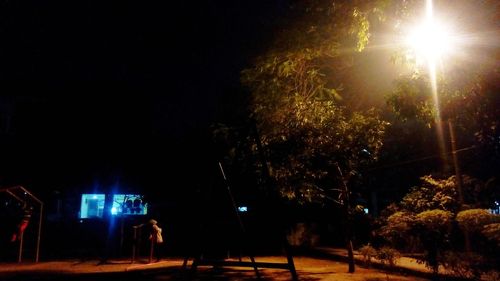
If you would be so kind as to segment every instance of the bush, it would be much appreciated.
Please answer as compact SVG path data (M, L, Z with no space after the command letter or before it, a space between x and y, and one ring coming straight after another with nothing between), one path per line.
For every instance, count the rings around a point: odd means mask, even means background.
M439 231L446 230L452 221L453 215L451 212L437 209L433 209L435 210L430 210L422 212L416 215L416 222L423 226L429 231Z
M401 256L399 252L395 249L388 247L383 247L378 251L377 256L377 258L384 264L391 266L389 267L393 267L397 264L397 259Z
M412 227L414 224L414 217L411 213L400 211L394 213L388 217L386 223L378 232L379 235L389 242L390 242L393 247L398 248L402 248L408 251L407 246L412 246L409 242L412 236L411 233Z
M360 254L363 256L363 260L365 264L365 265L369 267L371 264L372 257L373 258L377 256L377 250L374 248L369 244L368 244L366 245L365 245L359 249Z
M300 247L307 248L315 246L319 240L319 236L315 234L313 230L314 226L315 225L311 226L305 223L297 223L291 230L287 237L289 244L296 247Z
M496 216L492 214L486 209L472 209L459 212L456 217L456 220L461 228L469 231L474 232L482 230L483 226L490 224L495 222Z
M491 271L489 271L484 274L483 273L482 280L487 281L500 281L500 272L493 270Z
M486 225L485 225L482 231L482 234L488 239L494 242L500 247L500 223L494 223Z
M469 279L480 280L481 275L484 271L484 267L485 261L483 257L477 254L473 253L466 253L448 252L441 256L441 264L455 276L464 279Z

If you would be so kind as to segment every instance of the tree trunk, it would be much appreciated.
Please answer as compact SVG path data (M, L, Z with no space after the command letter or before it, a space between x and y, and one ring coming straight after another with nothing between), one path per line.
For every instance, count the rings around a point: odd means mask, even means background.
M347 246L348 253L349 273L354 273L355 271L355 265L353 252L353 248L352 241L350 237L348 237L348 241Z

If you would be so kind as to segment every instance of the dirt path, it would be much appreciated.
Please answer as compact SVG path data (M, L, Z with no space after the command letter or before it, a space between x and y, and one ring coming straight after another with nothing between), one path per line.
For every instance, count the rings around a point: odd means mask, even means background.
M180 269L183 259L171 258L158 263L148 264L137 263L132 265L127 261L111 261L107 264L98 265L98 261L91 261L81 262L68 260L62 261L41 262L37 264L0 264L0 280L33 280L32 276L37 276L37 280L93 280L179 280L182 274ZM344 262L325 258L309 257L299 257L293 258L300 281L321 281L325 280L348 281L379 281L396 280L407 281L411 280L422 281L429 279L412 276L406 276L395 273L387 273L379 269L357 267L355 274L347 273L348 265ZM239 280L257 280L254 271L250 268L214 268L210 266L200 266L192 280L218 280L222 281ZM264 280L285 281L292 280L290 272L286 270L276 269L258 269ZM286 257L265 256L267 257L256 257L256 262L263 262L286 263Z

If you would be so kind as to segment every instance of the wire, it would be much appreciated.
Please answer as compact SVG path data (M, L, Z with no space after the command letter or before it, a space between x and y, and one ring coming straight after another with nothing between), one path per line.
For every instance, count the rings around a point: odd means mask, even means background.
M382 169L400 166L406 165L427 160L440 157L443 156L440 154L434 154L436 155L432 155L414 159L385 165L379 166L364 170L365 172ZM455 152L456 153L471 150L477 148L476 146L471 146L469 147L468 147L445 153L446 155L450 155L454 153Z

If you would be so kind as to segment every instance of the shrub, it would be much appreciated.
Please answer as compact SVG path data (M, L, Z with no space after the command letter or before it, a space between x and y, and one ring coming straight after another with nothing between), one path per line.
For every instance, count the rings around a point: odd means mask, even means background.
M482 231L482 234L488 239L498 244L496 245L500 247L500 223L493 223L491 224L485 225Z
M484 274L483 273L482 280L487 281L500 281L500 272L493 270L491 271L489 271Z
M375 248L373 248L370 244L366 244L368 245L365 245L359 249L360 254L363 256L363 260L365 264L365 265L370 266L372 258L376 257L377 256L377 252Z
M388 247L383 247L378 251L377 256L377 258L384 264L391 266L389 267L393 267L397 264L397 259L400 258L400 253L395 249Z
M484 265L485 261L483 257L477 254L473 253L466 253L448 252L441 256L441 264L455 276L462 279L470 279L479 280L484 269Z
M428 230L431 231L441 231L447 229L450 224L451 224L453 216L451 212L437 209L433 209L435 210L430 210L419 213L416 217L417 222Z
M288 243L293 246L306 248L314 246L318 243L319 237L318 235L314 234L313 230L314 226L310 226L309 224L303 223L297 223L290 232L287 236Z
M398 211L389 216L386 223L380 230L378 234L386 240L387 240L391 243L393 247L400 248L406 248L405 245L409 245L409 242L412 235L410 234L413 224L414 226L414 217L411 213L400 211Z
M469 210L462 211L457 214L456 219L460 227L469 231L473 232L482 230L483 226L495 222L496 216L492 214L486 209L471 209Z

